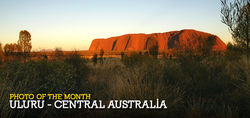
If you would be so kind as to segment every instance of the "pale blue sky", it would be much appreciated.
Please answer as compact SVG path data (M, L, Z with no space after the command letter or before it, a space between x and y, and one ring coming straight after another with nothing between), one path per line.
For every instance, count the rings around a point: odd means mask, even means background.
M0 0L0 42L4 43L13 43L17 42L20 29L21 30L27 30L31 33L32 37L33 50L48 49L53 49L56 47L60 47L65 50L72 50L76 49L81 50L88 50L92 40L96 38L106 38L131 33L148 33L165 32L184 29L194 29L214 34L220 37L225 42L231 41L232 39L227 27L220 22L220 9L221 5L219 0Z

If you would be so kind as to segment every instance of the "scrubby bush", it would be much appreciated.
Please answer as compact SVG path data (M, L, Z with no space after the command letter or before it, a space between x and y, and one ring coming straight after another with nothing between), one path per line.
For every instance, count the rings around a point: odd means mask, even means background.
M25 63L14 61L3 64L0 68L0 89L1 99L0 97L1 104L0 109L2 117L28 117L40 115L41 116L45 114L53 114L53 112L46 113L49 108L44 109L39 112L34 110L11 110L8 105L8 99L10 93L31 93L35 94L40 93L72 93L85 92L83 84L87 80L88 74L88 68L84 59L80 58L77 54L73 54L65 60L53 60L49 61L45 60L35 61L29 61Z
M97 64L98 56L97 54L94 54L92 58L92 62L95 64L93 65Z
M121 54L121 61L125 60L124 59L124 54L125 56L124 52L121 52L120 56Z
M62 48L58 47L57 48L56 47L52 58L55 60L62 60L64 58L64 54Z
M122 63L128 67L136 66L139 65L143 65L143 63L148 63L152 61L154 61L153 57L152 57L148 55L141 55L135 52L133 52L129 55L125 55L122 61Z
M165 74L165 81L177 86L184 91L184 97L183 102L187 105L183 106L186 114L182 117L249 117L249 107L250 103L248 99L250 99L249 92L249 71L249 64L250 60L245 56L236 57L240 60L236 60L235 58L228 58L228 54L235 54L228 50L225 55L221 55L210 53L209 55L203 56L188 52L180 55L174 60L166 60L167 64Z
M76 50L75 52L74 52L66 57L65 62L73 67L75 71L75 76L74 80L76 80L76 84L78 89L80 89L82 85L83 84L86 82L83 82L87 80L87 76L89 72L89 70L86 64L87 62L87 60L83 58L82 59Z
M103 62L104 58L103 60L104 50L102 48L100 51L100 56L99 60L100 58L100 63L103 64Z
M119 117L123 115L130 117L148 116L155 117L181 117L204 118L237 117L246 118L250 116L250 91L250 75L249 66L250 60L247 56L237 53L237 50L229 49L221 54L207 53L204 55L198 55L192 52L181 53L177 54L173 59L165 58L156 59L149 55L140 55L136 53L129 55L125 55L123 60L112 58L106 58L103 64L99 63L93 65L91 59L90 61L83 59L76 52L64 57L66 59L60 60L49 60L29 61L25 63L16 61L11 61L0 65L0 99L1 103L0 109L2 117L8 116L24 117L28 114L32 114L30 110L24 111L17 111L8 109L8 93L60 93L89 91L92 95L92 99L98 99L106 101L113 99L138 99L142 100L149 99L165 99L167 103L168 109L155 111L150 110L118 111L108 110L103 112L104 115L99 117L109 116L112 117ZM62 116L63 113L49 109L51 112L47 113L48 109L45 109L40 113L31 111L36 114L52 114L56 116ZM95 59L97 60L97 54Z

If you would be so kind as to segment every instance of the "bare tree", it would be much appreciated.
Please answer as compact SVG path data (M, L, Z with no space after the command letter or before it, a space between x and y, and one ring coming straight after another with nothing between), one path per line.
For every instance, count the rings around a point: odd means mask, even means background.
M221 11L222 19L222 23L226 24L228 26L231 33L236 43L237 44L244 48L248 51L249 49L249 41L250 43L249 36L249 31L250 27L249 24L250 6L250 0L234 0L234 2L232 2L228 3L228 0L220 0L222 5Z
M27 52L29 53L30 52L32 48L31 41L31 35L28 31L24 30L22 30L21 32L20 30L19 36L18 45L20 45L22 49L22 52L28 53Z

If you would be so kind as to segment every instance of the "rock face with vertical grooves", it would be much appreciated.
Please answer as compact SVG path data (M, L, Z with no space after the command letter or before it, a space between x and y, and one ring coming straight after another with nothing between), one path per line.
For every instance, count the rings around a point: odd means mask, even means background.
M91 44L89 51L98 51L102 49L105 51L138 51L147 50L152 46L158 44L159 50L163 50L176 49L182 47L188 47L197 48L200 46L201 42L205 42L210 39L209 38L213 37L214 41L212 48L215 50L226 50L226 46L224 42L218 37L214 35L207 33L194 30L183 30L179 31L175 31L162 33L144 34L128 34L120 36L108 38L106 39L94 39Z

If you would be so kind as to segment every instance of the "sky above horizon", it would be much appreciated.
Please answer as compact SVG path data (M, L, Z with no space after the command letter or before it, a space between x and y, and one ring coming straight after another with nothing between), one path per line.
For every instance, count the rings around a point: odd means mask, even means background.
M18 39L20 30L28 30L32 36L32 50L37 51L44 49L54 49L58 46L64 50L88 50L92 40L98 38L105 38L127 34L134 33L151 33L166 32L187 29L193 29L217 35L226 43L232 40L231 36L226 25L221 22L220 8L221 8L220 0L0 0L0 42L4 44L9 43L16 43Z

